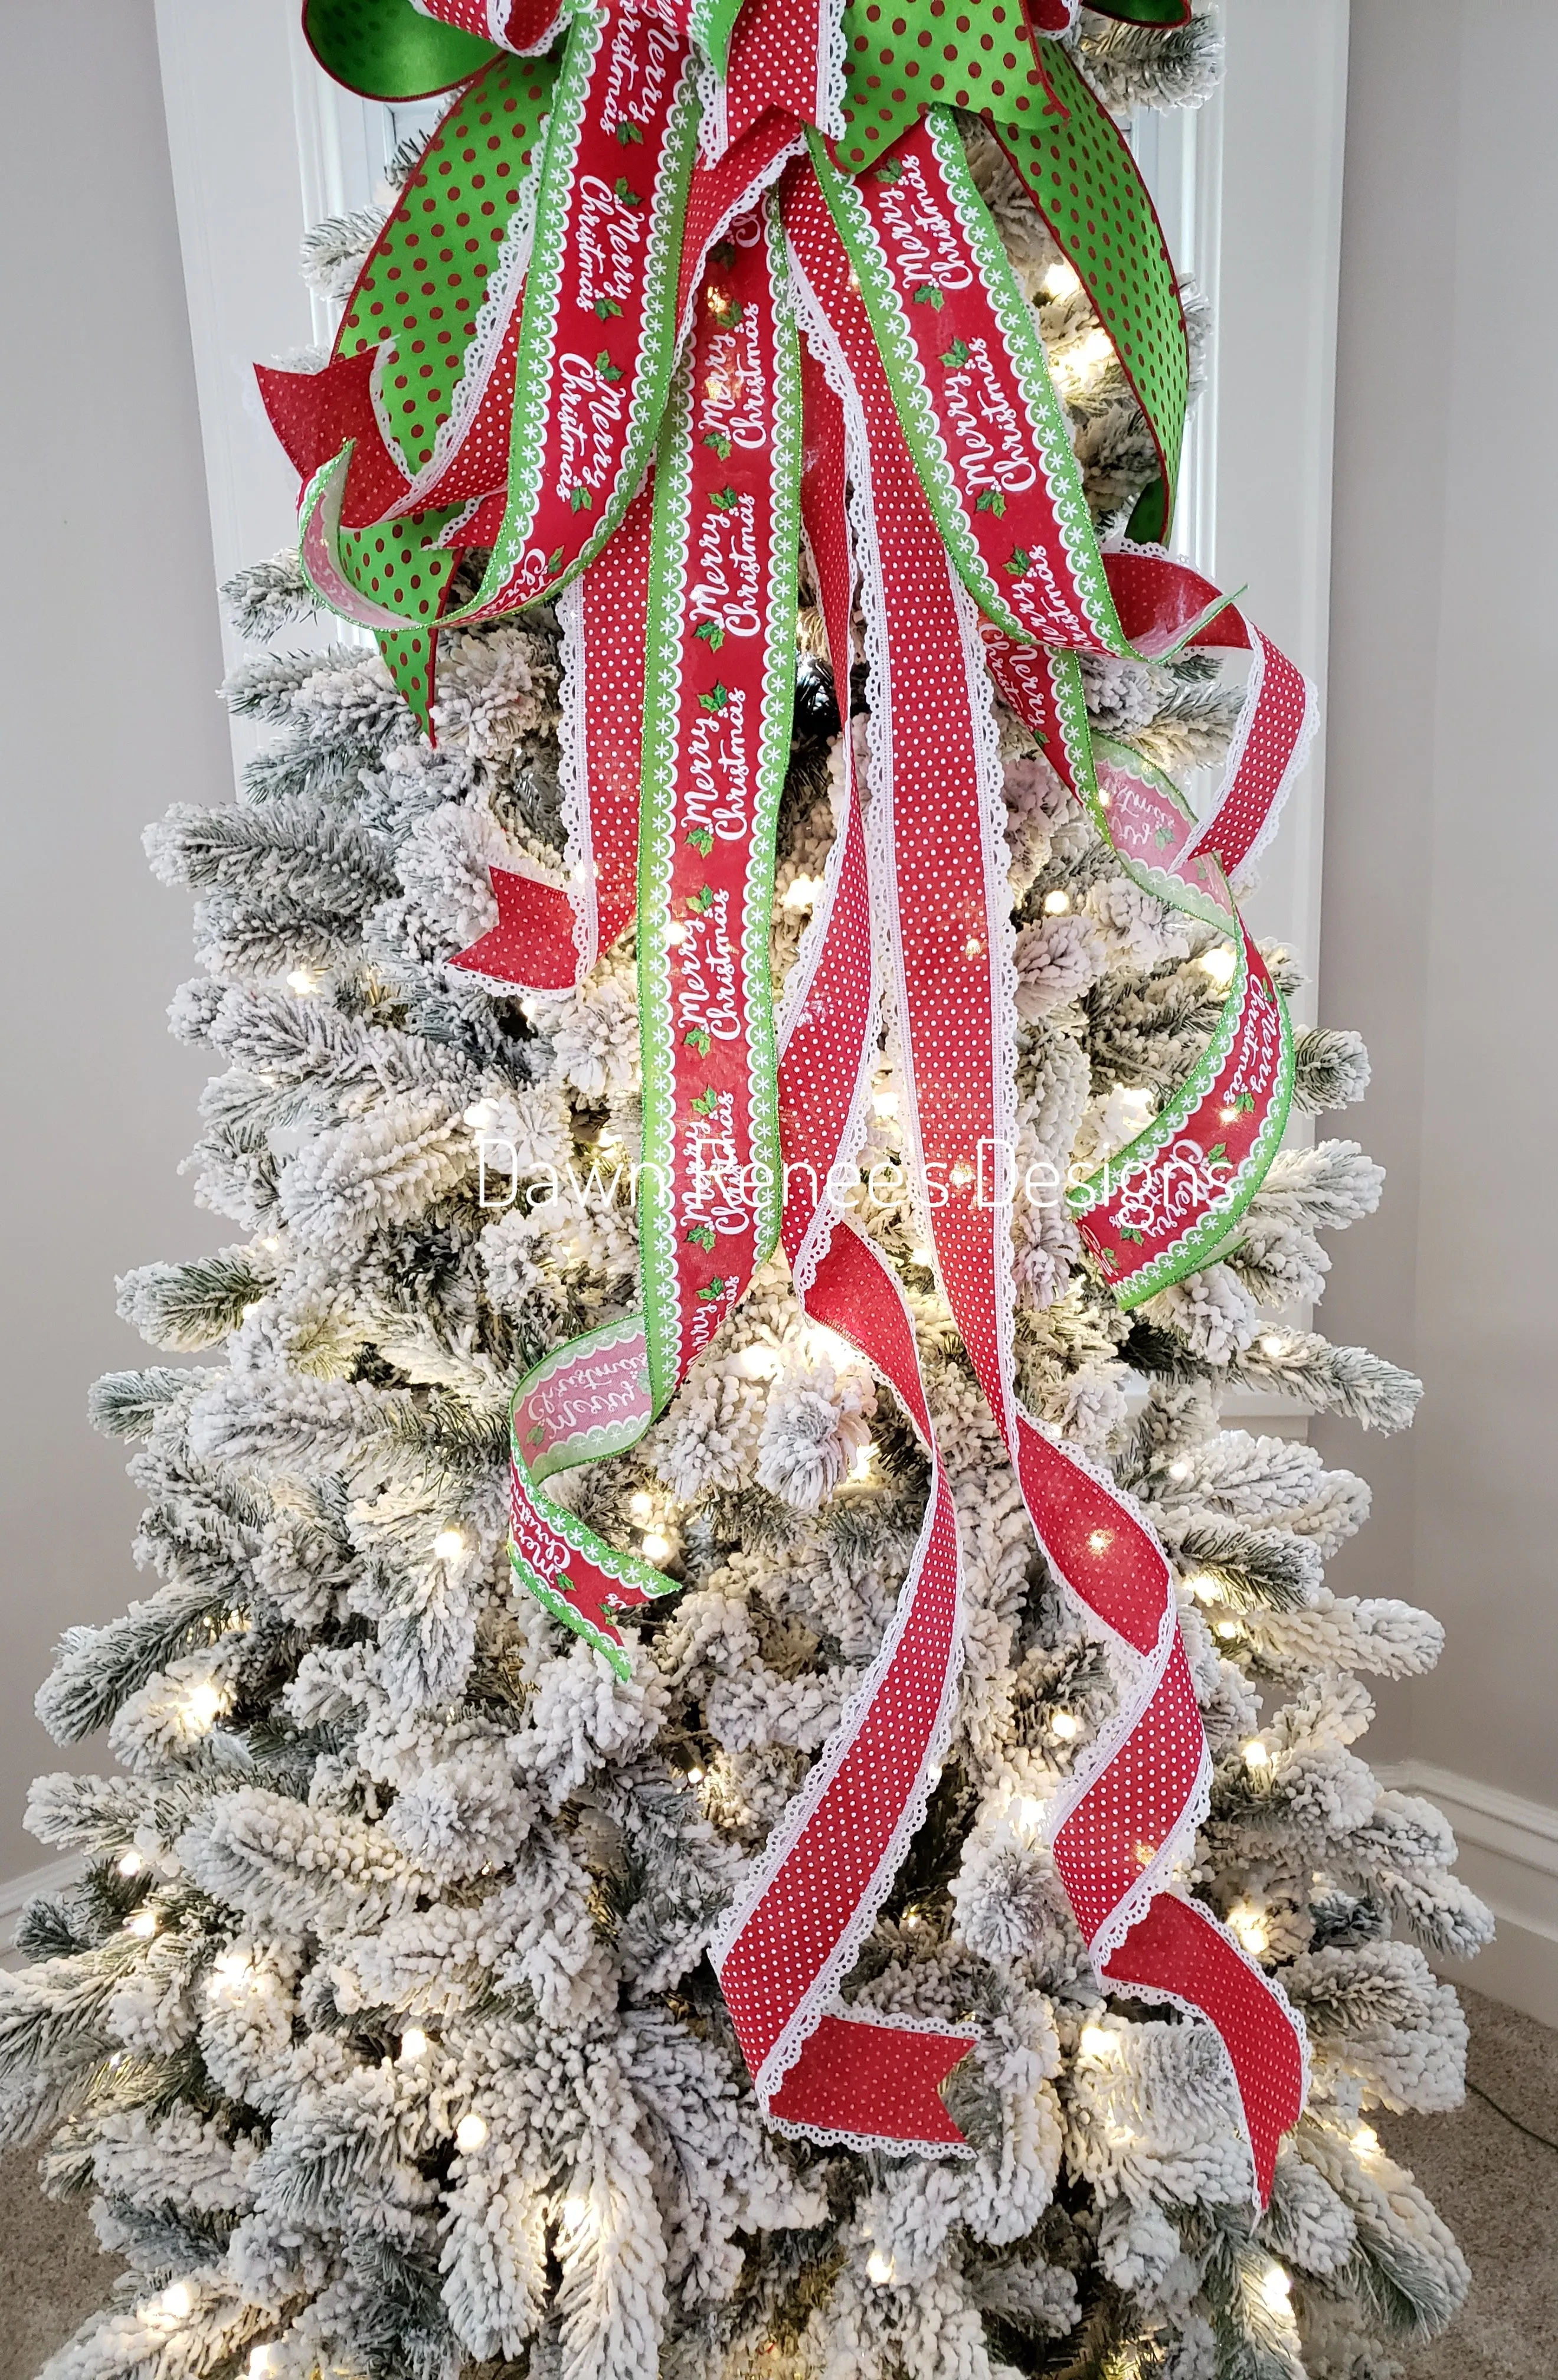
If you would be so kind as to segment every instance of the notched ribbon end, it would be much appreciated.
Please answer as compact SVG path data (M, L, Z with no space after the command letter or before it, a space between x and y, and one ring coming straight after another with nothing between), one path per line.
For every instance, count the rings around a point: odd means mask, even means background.
M972 2034L913 2030L842 2015L825 2014L806 2042L800 2058L765 2104L774 2122L803 2131L935 2154L964 2152L969 2144L940 2097L941 2087L974 2046Z

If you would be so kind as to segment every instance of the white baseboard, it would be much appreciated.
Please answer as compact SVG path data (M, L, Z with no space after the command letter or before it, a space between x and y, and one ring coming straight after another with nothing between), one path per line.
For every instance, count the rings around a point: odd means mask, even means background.
M70 1853L20 1875L0 1881L0 1926L6 1927L19 1913L29 1900L36 1895L58 1891L76 1882L81 1875L80 1854Z
M1455 1832L1459 1849L1457 1873L1492 1908L1498 1922L1497 1939L1472 1962L1443 1961L1446 1980L1466 1982L1492 1998L1558 2029L1558 1810L1415 1759L1381 1771L1381 1782L1421 1796L1442 1810Z
M78 1881L82 1872L80 1854L66 1854L55 1860L0 1882L0 1971L16 1969L23 1962L11 1945L14 1925L27 1902L36 1895L56 1892Z

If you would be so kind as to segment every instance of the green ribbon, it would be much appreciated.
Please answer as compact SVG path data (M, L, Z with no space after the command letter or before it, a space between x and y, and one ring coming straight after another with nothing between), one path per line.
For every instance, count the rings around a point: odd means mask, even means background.
M501 52L492 42L419 14L407 0L308 0L303 19L306 40L321 67L334 80L361 96L390 102L427 98L447 91L477 74Z

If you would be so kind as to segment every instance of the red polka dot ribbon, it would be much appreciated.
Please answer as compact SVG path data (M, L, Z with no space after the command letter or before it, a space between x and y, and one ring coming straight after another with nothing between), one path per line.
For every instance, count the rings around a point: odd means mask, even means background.
M1139 535L1167 517L1184 409L1185 333L1161 233L1127 150L1066 46L1067 0L842 7L819 0L634 0L559 8L522 0L312 0L315 50L356 89L459 86L361 273L323 371L260 374L272 420L304 478L300 552L321 598L374 630L407 698L432 724L438 627L561 598L569 849L561 872L493 870L498 923L455 963L501 984L564 991L636 920L645 1097L640 1310L551 1353L515 1391L512 1557L525 1585L626 1674L631 1613L675 1584L549 1496L550 1475L636 1444L780 1238L810 1322L845 1337L894 1392L931 1457L926 1514L888 1635L712 1947L758 2097L774 2123L820 2138L957 2155L965 2145L939 2095L971 2034L871 2018L839 1996L923 1814L955 1721L963 1615L957 1530L910 1318L895 1277L848 1219L885 1005L905 1091L905 1189L1049 1561L1112 1650L1118 1710L1043 1814L1059 1874L1103 1982L1205 2018L1225 2047L1261 2200L1305 2088L1303 2038L1283 1998L1182 1880L1210 1770L1165 1554L1129 1499L1020 1405L1013 1367L1014 971L992 679L1138 883L1226 937L1227 990L1208 1050L1138 1139L1066 1193L1092 1262L1129 1305L1202 1264L1253 1196L1281 1136L1292 1078L1291 1036L1280 997L1227 889L1270 832L1313 723L1310 688L1241 611ZM1096 309L1159 445L1160 475L1124 540L1100 549L1034 319L968 168L952 106L984 113ZM847 763L827 874L777 1018L767 976L776 808L789 749L797 554L804 529L839 688L849 685L857 603L870 676L870 808ZM1247 691L1224 787L1203 822L1141 754L1089 728L1081 656L1167 656L1193 645L1247 655ZM1121 17L1171 22L1178 0L1121 0ZM463 604L448 599L463 554L480 583Z

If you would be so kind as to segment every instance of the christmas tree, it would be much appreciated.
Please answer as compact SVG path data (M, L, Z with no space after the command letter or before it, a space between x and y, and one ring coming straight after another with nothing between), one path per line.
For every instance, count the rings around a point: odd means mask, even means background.
M1467 2278L1453 2240L1368 2119L1459 2101L1466 2029L1424 1952L1464 1957L1490 1932L1435 1810L1378 1785L1353 1748L1371 1717L1366 1679L1421 1672L1441 1641L1425 1613L1327 1591L1323 1564L1366 1517L1368 1488L1294 1438L1222 1427L1223 1396L1250 1387L1385 1431L1409 1421L1418 1383L1293 1321L1323 1290L1323 1233L1373 1210L1383 1176L1349 1138L1290 1146L1199 1270L1123 1311L1061 1203L1015 1205L1016 1362L1026 1407L1136 1500L1178 1573L1178 1622L1214 1763L1210 1806L1175 1877L1282 1986L1309 2028L1310 2095L1257 2216L1231 2077L1207 2026L1099 1983L1045 1837L1044 1812L1111 1725L1120 1672L1043 1555L910 1206L899 1056L884 1042L849 1208L907 1298L961 1540L969 1617L954 1725L924 1815L842 1986L851 2009L972 2032L944 2096L972 2155L947 2160L796 2137L763 2120L708 1955L716 1929L878 1654L920 1530L931 1475L922 1434L851 1344L809 1319L773 1258L640 1444L550 1484L598 1539L670 1576L682 1590L633 1614L622 1676L528 1593L508 1561L508 1403L517 1377L635 1299L642 1087L631 929L574 990L522 997L451 963L494 927L490 868L556 874L565 844L560 624L547 604L441 637L431 741L370 645L284 650L313 593L284 554L224 590L255 655L228 684L231 707L275 730L233 807L177 808L147 838L156 872L196 892L199 975L173 1002L174 1032L212 1052L197 1194L243 1234L214 1258L148 1265L120 1283L120 1310L154 1348L205 1360L110 1376L93 1394L148 1500L136 1558L157 1584L116 1623L68 1631L38 1707L62 1744L105 1731L115 1773L40 1779L29 1819L42 1842L81 1854L81 1882L24 1912L25 1970L0 1979L0 2119L127 2267L110 2303L47 2368L55 2380L250 2374L697 2380L1385 2380L1455 2312ZM1018 1159L1073 1182L1134 1140L1213 1036L1236 959L1226 939L1133 881L1015 713L996 700L1016 945ZM1149 429L1081 285L972 116L969 160L1037 320L1100 531L1123 528L1157 467ZM779 820L772 972L783 986L826 875L851 752L871 784L870 670L836 683L814 587L802 583L792 745ZM1083 660L1092 725L1172 779L1218 759L1239 710L1214 660L1188 650L1168 661ZM1111 108L1193 103L1216 70L1212 20L1165 29L1086 18L1075 57ZM1296 1104L1314 1114L1359 1099L1369 1065L1355 1034L1315 1029L1296 1042ZM346 291L379 222L354 216L306 244L320 285ZM1300 981L1293 954L1266 950L1279 989Z

